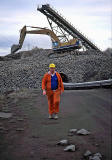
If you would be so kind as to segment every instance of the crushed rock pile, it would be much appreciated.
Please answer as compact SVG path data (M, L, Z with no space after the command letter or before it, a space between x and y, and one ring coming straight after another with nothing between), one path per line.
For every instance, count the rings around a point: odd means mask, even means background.
M103 80L107 79L112 78L112 49L107 49L106 51L102 52L98 52L94 50L90 50L81 52L77 51L73 51L69 53L66 52L61 54L58 53L52 54L52 50L48 49L44 49L34 48L34 49L27 51L23 51L13 54L14 55L9 54L5 56L1 56L0 59L0 93L2 93L13 90L17 90L21 88L35 88L39 90L41 90L41 83L43 76L48 70L49 63L55 63L56 67L56 69L59 73L63 73L67 78L69 83L70 82L76 83L79 82L83 82L99 80Z

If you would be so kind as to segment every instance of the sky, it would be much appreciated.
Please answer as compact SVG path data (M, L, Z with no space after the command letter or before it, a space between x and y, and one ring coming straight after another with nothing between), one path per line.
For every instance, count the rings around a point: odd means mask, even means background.
M50 4L52 8L53 7L60 13L79 30L85 35L93 42L102 50L106 50L107 48L112 47L112 21L111 23L112 15L112 5L111 0L68 0L70 1L64 0L0 0L0 56L2 56L6 55L10 53L10 49L13 44L18 44L19 40L19 36L20 30L24 25L31 26L46 27L50 28L50 27L45 16L37 10L37 5L41 6L43 4ZM51 43L51 39L46 35L27 35L24 42L23 46L21 50L26 50L31 49L36 46L40 48L50 48L52 47Z

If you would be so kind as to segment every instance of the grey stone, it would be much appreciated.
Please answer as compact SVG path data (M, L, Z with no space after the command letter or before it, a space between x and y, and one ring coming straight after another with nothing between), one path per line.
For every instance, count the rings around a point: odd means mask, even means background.
M84 154L85 157L87 157L91 155L92 154L88 149Z
M96 143L95 146L98 147L99 147L99 144Z
M16 131L24 131L24 128L17 128Z
M102 160L98 157L100 156L91 156L90 155L89 160Z
M82 135L87 135L91 133L89 132L85 129L81 129L77 131L77 134Z
M16 123L16 120L15 119L11 119L10 121L9 119L9 123Z
M75 145L72 145L72 144L68 146L63 150L65 151L69 151L74 152L76 149Z
M103 158L102 157L101 153L97 152L99 153L95 153L94 156L98 156L99 158Z
M25 119L21 118L16 119L19 121L23 121Z
M72 133L76 133L77 129L70 129L69 132Z
M64 139L66 140L62 140L57 143L59 145L67 145L68 144L68 140Z
M7 113L11 111L8 109L3 109L2 111Z
M74 133L68 133L68 136L74 136Z
M7 118L5 119L12 117L12 113L10 113L0 112L0 118Z

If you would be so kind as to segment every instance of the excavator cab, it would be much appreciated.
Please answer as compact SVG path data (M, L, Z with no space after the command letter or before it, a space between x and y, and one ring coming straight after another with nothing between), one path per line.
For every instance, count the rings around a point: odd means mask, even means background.
M53 48L57 48L59 45L59 43L55 41L56 42L52 42L52 44Z

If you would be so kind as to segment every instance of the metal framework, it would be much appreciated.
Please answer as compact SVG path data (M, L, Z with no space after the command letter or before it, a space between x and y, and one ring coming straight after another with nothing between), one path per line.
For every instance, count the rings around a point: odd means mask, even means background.
M62 16L48 4L45 5L43 5L40 7L38 6L37 10L44 14L46 16L52 31L57 35L60 41L67 42L69 41L71 37L73 38L77 38L81 42L83 46L86 50L91 49L97 50L98 51L102 51L86 37L81 33L70 23Z

